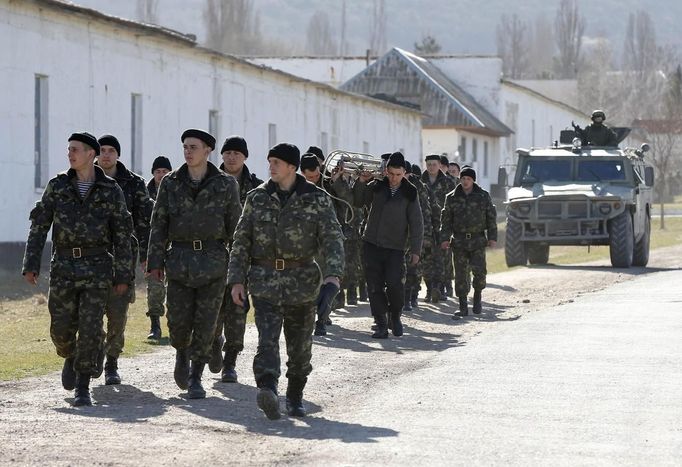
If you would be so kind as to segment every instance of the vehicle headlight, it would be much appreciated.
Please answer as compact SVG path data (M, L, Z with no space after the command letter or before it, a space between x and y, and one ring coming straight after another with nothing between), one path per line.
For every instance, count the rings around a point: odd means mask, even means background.
M580 138L576 137L572 139L572 144L575 149L580 149L582 145L582 142Z
M600 204L599 205L599 212L603 215L608 215L612 210L612 208L610 204L608 203L602 203Z

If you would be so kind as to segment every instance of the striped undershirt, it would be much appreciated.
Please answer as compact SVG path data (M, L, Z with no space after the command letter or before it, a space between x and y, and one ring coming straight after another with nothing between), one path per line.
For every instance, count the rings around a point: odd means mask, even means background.
M391 196L394 196L398 190L399 190L400 186L398 186L394 188L392 187L388 187L390 188Z
M82 199L84 199L90 188L91 188L94 183L93 181L83 181L77 180L77 184L79 193Z

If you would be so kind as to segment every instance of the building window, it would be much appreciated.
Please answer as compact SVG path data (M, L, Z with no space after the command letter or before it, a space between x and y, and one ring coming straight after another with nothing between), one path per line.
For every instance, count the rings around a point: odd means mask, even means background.
M363 141L363 153L365 154L369 154L370 152L370 147L369 142L365 141Z
M328 133L326 132L321 132L320 142L320 146L323 153L323 154L327 155L328 153Z
M477 150L478 142L475 138L473 139L472 140L472 163L476 163L477 161Z
M277 128L276 124L271 123L269 124L268 125L268 135L269 147L271 148L275 145L277 144Z
M484 141L483 146L483 175L484 177L488 177L489 171L489 143L486 141Z
M462 136L461 138L461 142L459 152L459 157L462 162L466 161L466 149L467 151L466 142L466 137Z
M218 110L209 110L209 133L218 139L219 138L218 134L220 130L220 114ZM220 154L216 151L212 151L209 158L212 162L217 163L220 158Z
M144 173L142 165L142 137L143 133L142 122L142 94L131 94L131 167L133 172L138 173Z
M39 75L35 75L34 83L35 89L34 112L34 162L35 166L34 177L34 184L36 188L41 188L45 187L49 176L48 137L48 80L47 76Z

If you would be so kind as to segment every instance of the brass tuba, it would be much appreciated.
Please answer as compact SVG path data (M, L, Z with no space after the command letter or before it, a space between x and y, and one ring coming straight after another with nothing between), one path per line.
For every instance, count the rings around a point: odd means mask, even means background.
M372 173L375 178L381 178L385 169L386 162L379 158L370 154L357 153L340 150L334 150L326 158L324 162L325 170L330 175L334 169L338 167L343 167L346 173L350 174L353 179L357 178L361 172L367 171Z

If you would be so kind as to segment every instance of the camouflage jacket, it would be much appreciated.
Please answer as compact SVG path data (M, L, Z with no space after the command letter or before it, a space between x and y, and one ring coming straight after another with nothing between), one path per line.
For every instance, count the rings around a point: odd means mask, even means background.
M322 277L320 266L327 276L342 276L344 268L343 236L333 208L331 198L323 191L305 180L303 176L297 175L293 193L283 205L279 200L276 184L270 180L247 194L243 212L235 232L228 273L228 284L245 283L248 275L250 294L274 304L298 304L312 302L316 299ZM324 252L324 264L319 265L312 260L321 248ZM274 268L276 259L284 259L284 269L279 271ZM301 261L301 265L290 268L286 267L286 260ZM271 265L259 263L271 261Z
M353 226L347 221L351 218L352 200L352 192L348 183L341 177L332 182L331 179L325 179L321 176L315 185L327 192L331 197L338 221L341 226L345 239L352 238L353 234L352 230Z
M441 223L440 242L451 241L452 249L462 249L470 251L486 247L488 239L497 241L496 209L487 191L474 184L472 192L468 195L464 193L462 186L458 185L456 189L447 195L444 207L441 214Z
M180 281L191 287L197 287L215 279L226 275L228 258L227 246L232 238L234 230L241 212L238 187L235 179L219 170L216 166L209 162L207 172L197 189L193 187L186 164L166 175L161 182L153 211L147 269L165 269L168 279Z
M146 261L150 228L150 220L153 207L153 202L149 195L144 179L140 176L128 170L122 162L117 161L116 168L116 175L113 177L121 188L125 196L127 209L131 213L134 227L133 242L133 260L139 257L140 262Z
M259 179L255 174L251 173L246 165L244 165L239 180L237 180L239 187L240 201L242 205L245 203L247 193L262 184L263 180ZM220 170L224 171L224 163L219 166Z
M157 194L157 187L155 183L153 176L150 181L147 184L147 188L149 195L152 200L156 200Z
M131 244L130 240L133 230L131 217L126 207L124 194L114 180L106 176L101 168L95 166L95 182L85 198L81 199L76 183L76 172L72 169L59 174L48 182L41 199L30 213L31 224L23 262L23 272L40 273L42 252L48 232L52 228L53 254L50 275L50 286L108 288L113 284L129 284L133 277ZM61 249L70 250L76 248L105 248L110 252L77 258L57 253Z
M433 200L437 205L437 212L441 211L444 205L446 195L453 190L454 190L456 186L453 181L440 171L437 176L435 182L431 184L428 172L424 171L421 177L422 182L430 192ZM440 230L440 222L439 220L432 226L436 231Z
M609 127L603 124L594 124L594 123L585 127L579 134L583 145L614 147L618 145L616 133Z
M417 175L409 175L408 179L417 189L419 202L422 214L423 224L423 247L433 247L434 238L433 233L433 214L431 202L429 198L429 194L426 188Z
M424 229L422 215L416 187L404 178L397 192L392 196L387 177L380 180L374 180L368 183L357 181L353 187L354 203L357 207L369 207L369 212L363 236L363 240L383 248L399 250L404 251L407 247L412 254L421 255Z

